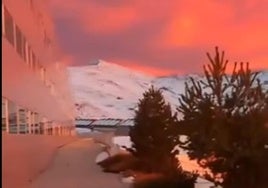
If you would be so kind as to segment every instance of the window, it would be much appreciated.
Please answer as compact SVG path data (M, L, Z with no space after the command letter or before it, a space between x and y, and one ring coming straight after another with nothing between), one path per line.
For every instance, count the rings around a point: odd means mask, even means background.
M34 9L34 5L32 0L30 0L29 2L30 4L30 6L33 12Z
M46 47L47 45L47 37L45 29L43 32L43 41L45 45Z
M39 71L40 67L40 65L38 59L36 59L35 68L35 70Z
M28 44L27 46L27 58L28 56L27 60L28 59L27 63L31 68L32 64L32 57L31 52L32 54L31 49L31 48Z
M4 15L5 9L3 8L5 8L3 4L2 2L2 4L1 11L2 9L1 15L2 15L1 19L2 23L1 21L2 29L2 36L6 35L5 34L5 24Z
M35 124L34 117L34 112L33 112L29 110L28 113L28 132L31 133L29 134L34 133L34 122Z
M22 48L23 41L22 40L22 35L21 31L17 25L16 26L16 49L18 53L21 57L23 57Z
M6 131L7 127L6 120L7 116L6 107L6 99L2 97L2 131Z
M47 34L46 30L44 30L43 33L43 38L44 36L43 40L46 47L49 47L51 42Z
M45 80L45 86L50 87L50 83L49 80Z
M27 110L20 107L19 106L18 115L19 131L19 133L28 133L28 119L27 114L28 116L27 112L28 114Z
M54 85L52 82L50 86L50 91L51 95L55 96L56 95Z
M40 127L39 125L40 129L40 132L38 133L43 134L45 133L45 123L44 122L40 122Z
M17 105L13 102L8 100L8 116L9 128L9 132L12 133L17 133L18 128L17 119Z
M7 40L14 46L14 30L13 19L11 15L5 7L4 8L4 14L5 34Z
M45 68L41 67L40 71L41 75L41 79L44 83L45 81L45 72L46 72Z
M33 51L32 54L32 69L35 70L36 66L36 57Z
M26 56L27 56L26 51L26 39L23 35L22 38L22 56L25 62L27 61Z
M33 129L34 133L35 134L39 134L40 132L40 117L38 113L34 113L33 115L34 115L33 119L34 117L34 131Z

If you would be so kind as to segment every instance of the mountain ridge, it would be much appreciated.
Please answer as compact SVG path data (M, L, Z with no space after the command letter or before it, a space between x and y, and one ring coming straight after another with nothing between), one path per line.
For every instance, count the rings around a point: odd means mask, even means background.
M189 76L193 76L198 79L203 79L202 75L190 74L186 76L175 75L171 76L159 77L152 76L141 73L120 65L99 60L97 64L93 65L92 64L83 66L68 67L70 83L76 103L77 118L118 118L122 119L133 118L135 109L136 109L138 100L142 97L143 92L153 85L157 88L161 89L166 100L166 101L170 103L173 110L175 111L179 104L178 99L179 95L184 92L185 82L189 80ZM262 82L268 82L268 71L261 72ZM267 84L267 90L268 88L268 83Z

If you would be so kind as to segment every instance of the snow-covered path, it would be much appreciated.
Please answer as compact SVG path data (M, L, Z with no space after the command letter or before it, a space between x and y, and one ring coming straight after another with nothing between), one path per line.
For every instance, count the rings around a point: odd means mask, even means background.
M47 169L47 170L34 180L31 185L31 188L102 188L106 187L113 188L125 188L129 185L121 183L118 175L114 174L110 174L101 172L101 168L95 164L95 159L97 154L101 151L101 147L97 144L90 138L81 138L81 139L65 146L60 149L59 150L53 162Z

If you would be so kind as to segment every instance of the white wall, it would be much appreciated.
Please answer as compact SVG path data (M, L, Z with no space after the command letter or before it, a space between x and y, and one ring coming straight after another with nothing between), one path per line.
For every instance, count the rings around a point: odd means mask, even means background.
M32 5L30 0L5 0L2 1L12 16L14 21L19 27L35 54L39 61L40 65L46 69L46 76L49 81L54 84L56 92L55 96L51 94L51 90L42 82L41 77L40 70L33 71L19 55L14 47L6 39L2 32L2 96L14 102L18 105L39 113L50 120L52 120L64 122L73 120L74 116L74 110L72 98L69 89L66 67L64 66L64 62L60 62L61 58L54 33L54 28L50 17L46 9L46 1L42 0L32 0ZM47 34L46 35L50 38L51 44L49 48L44 42L44 30ZM55 64L59 61L59 65Z

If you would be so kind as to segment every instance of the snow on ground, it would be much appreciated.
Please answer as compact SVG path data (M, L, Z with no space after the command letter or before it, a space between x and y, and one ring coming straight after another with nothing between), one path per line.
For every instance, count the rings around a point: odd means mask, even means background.
M206 180L202 178L197 178L196 185L195 183L195 188L209 188L213 186L215 185L213 183Z
M195 188L211 188L211 187L215 185L213 183L206 180L202 178L197 178L195 185ZM133 176L129 176L127 177L122 177L121 180L124 184L125 183L129 184L134 183L135 179Z
M128 183L129 184L134 183L135 178L133 176L129 176L127 177L122 177L121 179L122 183Z
M110 155L106 152L104 151L100 153L99 153L96 158L95 161L97 163L98 163L108 158L109 156Z
M93 131L91 129L85 128L75 128L76 132L79 134L87 133L91 133Z
M95 136L101 133L102 132L100 132L96 130L92 130L88 128L75 128L75 130L78 136L79 135L86 135L90 134L93 135L94 133Z
M263 84L264 88L268 90L268 70L260 72L258 77L261 83Z
M120 146L122 148L124 146L128 148L130 148L132 144L129 136L115 136L117 137L113 137L113 143L116 145Z

